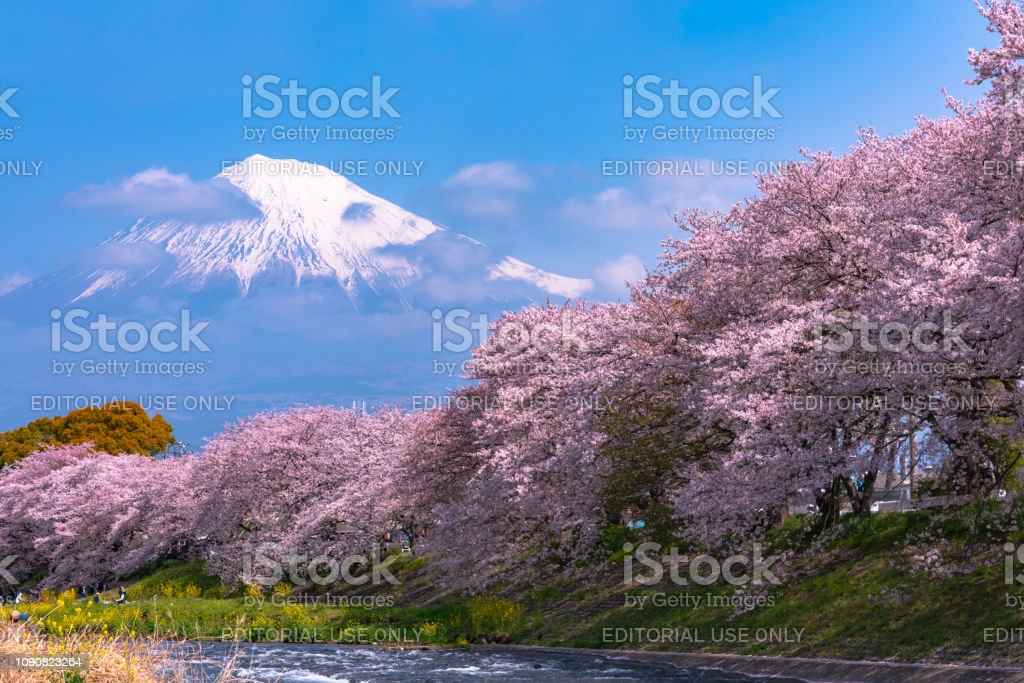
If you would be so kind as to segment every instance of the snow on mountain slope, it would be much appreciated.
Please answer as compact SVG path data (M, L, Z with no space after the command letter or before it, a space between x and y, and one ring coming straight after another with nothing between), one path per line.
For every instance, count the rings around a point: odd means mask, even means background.
M416 247L425 247L429 238L459 240L483 247L479 242L455 233L366 191L340 174L315 164L293 160L272 160L257 154L225 170L217 177L242 191L255 208L254 217L215 222L191 222L180 220L140 220L103 244L108 245L157 245L174 259L170 273L161 275L163 284L197 290L225 276L236 281L243 295L249 292L258 278L286 272L297 286L308 280L325 278L336 281L354 302L367 288L377 295L394 292L401 298L403 291L430 274L428 259L418 258ZM528 284L550 295L578 297L591 288L591 280L571 278L550 273L508 256L495 264L482 264L481 280L511 280ZM87 273L88 286L77 296L81 299L101 292L130 287L133 281L127 272L114 268L97 268Z
M559 275L548 272L533 266L513 257L506 257L498 263L488 267L490 280L519 280L531 283L552 294L569 298L576 298L582 296L593 286L590 280L573 278Z

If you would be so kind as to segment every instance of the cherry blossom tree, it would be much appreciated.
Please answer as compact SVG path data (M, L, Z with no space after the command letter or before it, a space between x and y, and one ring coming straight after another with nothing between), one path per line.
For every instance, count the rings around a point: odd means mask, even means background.
M689 237L671 242L660 271L649 279L650 287L685 306L692 344L699 348L701 383L708 387L699 420L724 427L734 437L727 451L685 472L691 484L679 491L678 510L693 520L702 519L704 537L730 532L778 507L799 490L845 493L854 512L866 515L876 474L923 429L931 459L959 464L967 492L984 495L998 479L982 475L993 466L986 447L997 433L1000 443L1020 442L1022 342L1020 260L1024 245L1021 218L1021 137L1019 92L1009 86L1019 75L1022 17L1018 3L996 2L983 10L1003 39L1000 48L970 54L980 81L991 79L993 87L982 101L970 106L949 99L950 118L922 120L907 134L883 139L867 129L849 154L813 153L760 181L759 195L724 214L689 212L681 218Z
M181 463L162 462L140 455L112 456L83 445L46 448L5 471L0 478L0 495L6 502L0 517L0 553L19 556L16 566L21 581L44 572L43 586L89 585L113 579L135 570L161 556L163 532L151 526L157 508L153 506L155 494L174 496L177 492L167 487L168 474L186 471ZM179 505L181 498L167 499Z
M285 555L364 552L379 539L402 504L402 494L394 486L412 424L400 411L390 409L371 414L327 407L302 407L282 412L260 414L232 425L206 445L194 468L191 486L199 503L196 532L215 548L210 566L227 581L243 579L246 556L262 545L267 555L284 561Z
M411 413L389 408L370 413L322 406L263 413L228 426L196 456L160 461L133 455L109 456L86 445L44 449L0 472L0 557L17 554L19 573L46 574L46 585L96 582L122 576L161 558L178 542L201 542L213 548L208 567L230 583L246 578L246 558L256 547L287 564L288 556L363 553L388 529L403 529L434 559L452 586L468 590L570 571L592 558L603 531L625 507L635 507L661 531L700 546L720 546L748 540L777 522L795 495L813 496L822 526L834 523L842 509L869 515L876 488L910 457L941 465L949 494L974 498L990 494L1020 465L1024 440L1024 186L1024 66L1024 12L1018 1L993 0L980 8L1001 43L967 56L985 95L971 104L947 98L949 116L919 120L903 135L884 137L867 128L848 152L810 152L759 182L757 195L725 212L686 211L677 218L684 236L667 241L659 267L633 286L628 302L532 306L503 316L467 366L472 385L453 391L441 409Z
M5 468L0 476L0 498L4 503L0 508L0 558L16 558L8 564L10 572L18 582L24 582L30 577L46 571L50 560L37 546L37 539L44 538L52 534L52 526L37 514L40 507L49 506L51 496L57 493L62 485L59 477L54 474L88 459L96 457L96 453L87 445L46 448L12 466Z
M449 406L434 415L436 438L415 448L408 463L431 482L426 496L419 495L436 519L428 542L454 584L473 589L529 573L567 571L593 548L607 517L601 498L605 466L597 451L603 434L593 426L595 417L607 409L606 380L616 372L614 364L607 363L607 336L601 330L613 320L614 305L594 306L581 302L562 306L545 305L505 314L496 324L487 342L477 349L467 368L476 385L452 395Z

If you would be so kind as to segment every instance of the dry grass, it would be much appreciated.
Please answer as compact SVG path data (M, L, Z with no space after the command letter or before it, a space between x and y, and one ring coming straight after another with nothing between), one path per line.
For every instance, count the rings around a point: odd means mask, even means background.
M131 682L136 683L156 683L160 680L157 675L160 662L150 655L144 644L130 642L113 637L76 634L57 639L40 635L30 625L0 625L0 654L34 656L83 656L88 658L88 670L79 678L72 673L65 677L58 673L34 670L0 671L0 683L48 683L65 679L72 680L76 679L99 683Z
M116 636L75 633L59 638L43 635L30 625L0 623L0 655L47 656L83 656L88 658L88 668L79 672L61 672L33 670L0 670L0 683L189 683L192 679L176 668L159 641L143 639L132 640ZM228 661L219 676L207 683L227 683L238 680L229 674L234 665Z

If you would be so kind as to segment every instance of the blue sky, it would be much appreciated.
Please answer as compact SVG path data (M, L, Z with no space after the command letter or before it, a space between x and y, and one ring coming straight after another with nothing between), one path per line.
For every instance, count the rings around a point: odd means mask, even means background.
M133 384L84 376L66 382L52 370L48 340L50 301L29 312L27 329L16 325L5 291L66 265L87 262L88 250L141 215L185 201L184 212L230 212L231 206L210 206L209 179L226 164L255 154L304 160L351 170L366 167L351 179L374 194L549 271L597 282L592 299L622 298L624 283L655 263L661 239L676 232L670 214L688 207L723 208L753 191L750 168L796 157L800 148L845 150L863 125L891 135L912 127L915 115L943 116L943 86L959 97L973 98L965 52L993 41L969 0L846 3L697 0L686 2L399 0L395 2L199 3L20 3L3 9L6 32L0 44L0 101L18 113L14 119L0 106L0 370L6 385L0 396L0 430L46 413L28 401L40 392L145 391L181 395L186 383L166 378ZM233 399L234 412L169 416L190 442L209 434L228 418L297 401L395 400L447 388L428 349L430 318L421 310L409 320L353 319L320 304L315 289L304 299L244 301L219 320L215 370L188 387ZM267 118L244 114L245 84L267 76L341 96L353 88L395 90L378 119L342 112L321 118L283 113ZM385 140L245 139L258 130L306 135L303 128L381 131ZM644 77L711 97L680 102L686 118L663 98L645 98L634 86ZM658 177L608 174L616 163L669 160L671 172ZM721 103L731 91L743 112L698 114L714 97ZM626 90L640 109L664 106L657 118L627 115ZM701 139L652 139L658 130L704 132ZM285 314L278 329L267 332L265 304ZM171 182L171 194L154 193L146 178ZM272 104L249 89L256 110ZM731 139L707 140L711 131Z
M422 215L490 242L506 243L533 264L573 275L589 276L599 264L629 252L651 263L660 237L672 232L667 213L710 195L744 194L740 179L688 178L658 181L601 176L603 160L639 158L786 159L799 148L845 148L859 125L873 125L886 134L906 129L917 114L942 114L941 86L968 95L965 49L992 41L968 0L857 3L701 1L681 2L405 2L389 3L126 3L20 3L5 7L6 38L0 44L0 89L18 87L11 100L21 115L14 140L0 142L0 159L43 161L39 177L0 177L3 236L0 276L37 275L124 226L128 216L82 210L66 201L73 191L159 166L198 179L215 175L223 161L256 153L315 161L350 159L421 161L417 176L366 175L355 179L367 189ZM402 129L395 140L380 144L285 141L257 143L242 140L241 80L244 75L274 74L314 87L366 86L373 74L393 88ZM775 141L752 143L623 142L622 76L648 74L720 90L748 84L755 73L780 91L773 101L781 115ZM522 189L463 198L443 184L468 165L506 162L528 179ZM617 188L626 190L596 203L597 194ZM606 224L611 213L624 225Z

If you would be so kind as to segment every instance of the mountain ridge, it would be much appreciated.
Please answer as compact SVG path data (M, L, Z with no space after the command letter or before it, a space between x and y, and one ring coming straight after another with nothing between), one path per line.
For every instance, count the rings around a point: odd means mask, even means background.
M260 278L288 275L296 287L310 280L333 280L355 304L364 297L395 297L408 306L412 287L431 276L450 274L430 260L440 251L463 254L464 260L456 269L499 290L506 281L529 285L544 295L577 298L593 288L592 281L548 272L510 256L493 255L483 243L408 211L369 192L335 171L311 162L254 155L223 170L212 182L242 193L255 211L252 216L210 221L141 218L103 242L101 248L155 248L157 257L170 256L171 264L131 269L98 265L81 272L87 283L75 298L75 302L102 293L118 292L145 278L156 278L161 285L195 291L226 278L235 281L244 298Z

